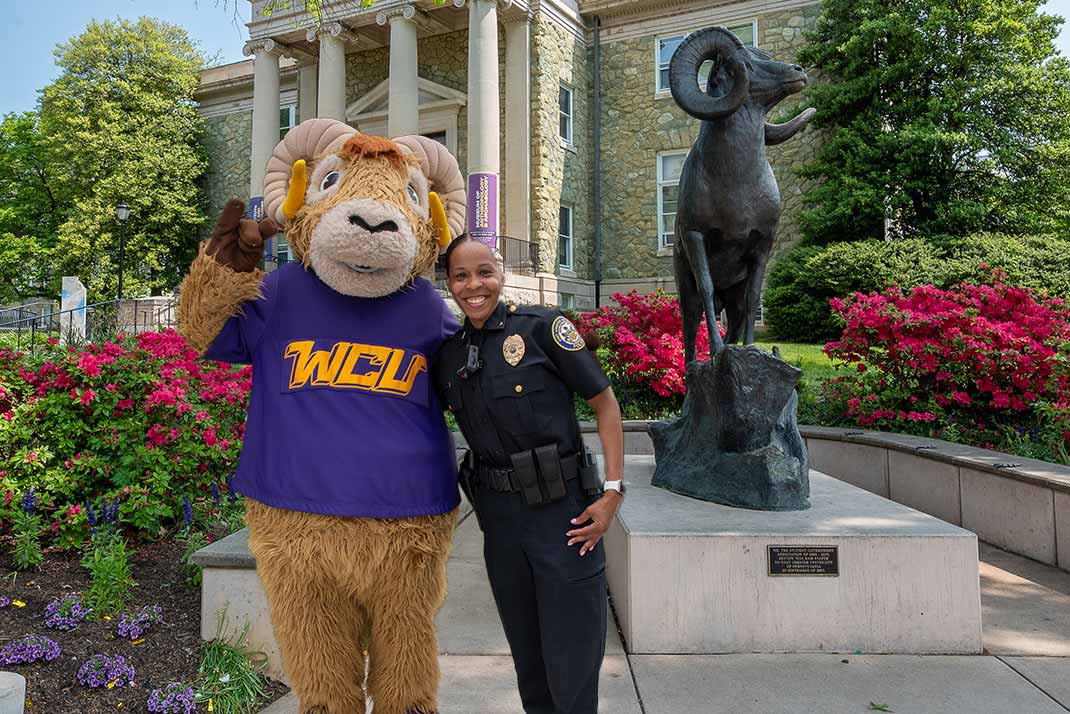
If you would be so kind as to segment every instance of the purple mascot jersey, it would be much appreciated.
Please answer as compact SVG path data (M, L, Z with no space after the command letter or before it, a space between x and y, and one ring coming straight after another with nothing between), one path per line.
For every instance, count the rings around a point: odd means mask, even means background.
M290 264L264 277L263 298L243 305L241 314L230 319L204 356L209 359L253 364L253 381L243 448L233 486L237 492L273 507L328 515L385 518L441 514L459 505L453 448L429 375L429 359L459 325L430 283L421 279L385 298L362 298L340 295L299 264Z

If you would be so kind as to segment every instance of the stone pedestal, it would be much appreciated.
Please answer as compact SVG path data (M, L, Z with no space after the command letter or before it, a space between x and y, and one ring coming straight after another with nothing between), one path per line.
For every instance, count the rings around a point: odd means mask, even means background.
M822 652L925 654L978 654L982 645L977 539L972 533L817 472L811 472L811 509L791 512L760 512L723 506L677 495L650 485L655 463L652 457L627 456L624 477L630 491L605 539L609 587L630 654ZM834 546L838 551L838 576L771 576L768 546Z
M737 507L771 511L807 509L809 489L806 447L797 426L797 395L794 388L802 372L774 355L755 347L729 345L719 351L711 362L691 362L687 367L687 393L680 418L667 422L653 422L649 428L658 462L653 485L684 495Z

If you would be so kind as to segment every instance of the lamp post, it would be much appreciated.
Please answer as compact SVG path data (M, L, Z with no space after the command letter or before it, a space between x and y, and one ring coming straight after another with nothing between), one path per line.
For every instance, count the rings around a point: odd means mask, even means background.
M125 237L125 223L130 213L130 207L122 200L116 207L115 214L120 226L119 266L118 267L118 299L121 301L123 297L123 277L124 259Z

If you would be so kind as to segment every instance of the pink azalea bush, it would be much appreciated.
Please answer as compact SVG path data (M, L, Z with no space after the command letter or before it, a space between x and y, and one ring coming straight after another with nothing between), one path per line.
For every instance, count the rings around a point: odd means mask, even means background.
M863 427L925 434L1067 462L1066 442L1070 439L1070 371L1066 370L1070 353L1070 308L1064 302L1004 283L1002 273L993 271L984 284L960 284L946 290L924 285L905 291L893 286L881 293L857 294L829 303L845 325L842 338L825 346L829 357L846 362L851 374L825 382L823 394L827 403L847 421Z
M613 383L614 389L628 418L647 418L668 415L679 410L685 391L685 370L682 335L682 320L676 297L660 292L641 294L634 290L625 295L618 292L611 297L615 303L576 317L577 329L590 341L593 337L600 345L597 354L604 370ZM701 324L697 339L697 354L699 359L708 359L709 341L706 325Z
M144 333L78 350L53 341L34 356L0 350L0 473L0 523L14 496L35 487L57 542L62 545L77 546L89 531L86 505L119 498L121 526L152 534L181 516L181 494L204 494L224 487L236 463L243 436L246 404L251 383L251 369L198 360L183 338L174 330Z

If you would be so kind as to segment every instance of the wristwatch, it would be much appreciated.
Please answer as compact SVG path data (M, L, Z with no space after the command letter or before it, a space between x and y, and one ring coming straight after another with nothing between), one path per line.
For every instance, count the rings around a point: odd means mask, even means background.
M614 481L605 481L603 486L605 491L615 491L624 497L626 489L623 480L616 480Z

